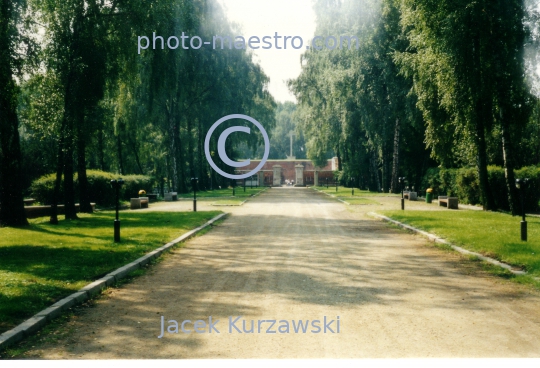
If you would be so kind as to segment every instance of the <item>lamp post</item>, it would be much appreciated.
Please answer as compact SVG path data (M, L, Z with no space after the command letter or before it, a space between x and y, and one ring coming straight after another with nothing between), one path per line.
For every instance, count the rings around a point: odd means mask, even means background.
M116 204L116 213L114 223L114 242L116 243L120 242L120 230L119 209L119 194L120 188L124 183L124 182L121 178L117 180L111 180L111 185L114 190L115 188Z
M525 178L526 179L516 179L516 187L520 192L521 201L522 215L522 220L520 224L521 230L521 240L523 241L527 241L527 224L524 205L524 193L527 188L529 179Z
M400 177L399 176L398 181L400 185L401 191L401 209L403 210L405 209L404 200L404 192L403 194L406 178L404 177Z
M191 181L194 195L193 200L193 212L197 212L197 201L196 196L197 188L198 178L194 177L196 178L191 178Z

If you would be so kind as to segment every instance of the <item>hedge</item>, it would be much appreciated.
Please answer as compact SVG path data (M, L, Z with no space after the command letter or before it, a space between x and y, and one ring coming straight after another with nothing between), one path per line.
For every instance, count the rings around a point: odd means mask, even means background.
M455 196L459 198L460 203L469 204L480 204L480 195L478 174L476 168L445 169L437 168L429 168L422 181L422 187L426 189L429 187L434 189L435 196L442 195ZM539 207L540 195L540 167L532 166L515 170L515 178L529 178L529 186L525 193L524 203L527 212L537 212ZM508 211L509 207L504 169L497 166L488 166L488 180L497 208Z
M111 180L121 177L125 182L120 191L120 197L124 200L128 200L133 197L138 197L138 192L142 189L148 192L151 190L153 182L152 178L148 176L138 175L126 175L120 176L116 174L95 170L87 170L88 186L90 201L102 206L111 206L115 204L115 193L110 184ZM51 204L54 191L54 186L56 174L50 174L41 177L33 182L30 189L33 197L39 202L46 205ZM79 185L77 173L74 177L76 201L79 201ZM60 188L59 202L63 203L63 182Z

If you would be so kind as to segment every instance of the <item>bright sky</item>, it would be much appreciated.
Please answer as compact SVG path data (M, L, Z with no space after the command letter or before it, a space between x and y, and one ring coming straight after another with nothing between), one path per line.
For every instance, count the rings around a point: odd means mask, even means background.
M241 26L242 32L237 36L243 36L247 41L250 36L274 36L276 31L281 36L301 36L306 46L314 35L315 29L315 14L312 8L312 0L217 0L223 7L230 21L237 23ZM269 90L277 101L295 101L294 97L289 91L286 85L286 80L296 78L300 73L300 55L307 50L305 46L296 50L288 46L286 50L282 49L254 50L254 61L259 62L265 72L270 78ZM279 43L283 48L283 37Z

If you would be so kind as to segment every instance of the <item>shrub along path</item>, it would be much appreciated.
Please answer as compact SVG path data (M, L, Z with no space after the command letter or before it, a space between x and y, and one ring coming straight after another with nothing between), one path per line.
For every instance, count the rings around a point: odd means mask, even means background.
M364 209L373 211L376 205L348 206L320 193L300 188L270 189L240 207L229 207L232 216L203 236L192 239L183 248L177 249L147 273L119 289L113 289L92 308L82 309L67 323L27 343L32 348L23 357L104 359L125 358L322 358L473 357L540 357L540 329L539 294L530 289L487 274L475 263L433 247L425 240L364 216ZM193 321L208 320L211 315L219 332L194 333ZM258 320L275 320L276 324L269 331L276 331L282 320L290 322L289 333L267 333L270 323L263 323L258 334ZM311 321L319 320L322 329L325 317L334 321L329 330L317 332ZM294 332L293 321L298 327L298 320L311 322L305 333ZM243 333L229 328L229 316L241 317L236 325ZM171 329L161 338L161 317ZM399 206L399 200L389 198L388 206ZM181 322L191 320L183 326L192 332L182 333ZM248 332L254 320L254 333L245 333L242 320ZM341 332L337 333L337 316ZM177 331L173 319L179 324Z

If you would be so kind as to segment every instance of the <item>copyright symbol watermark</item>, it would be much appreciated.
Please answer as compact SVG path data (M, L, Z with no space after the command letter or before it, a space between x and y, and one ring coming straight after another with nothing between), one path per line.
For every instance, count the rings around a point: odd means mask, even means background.
M240 114L232 114L223 117L214 123L206 135L204 147L206 158L211 167L217 172L223 176L232 179L243 179L251 176L258 172L263 167L269 156L270 144L267 133L261 124L256 120L249 116ZM222 170L216 165L212 159L209 148L211 136L217 127L222 123L231 119L244 119L254 124L259 129L263 136L265 148L263 158L257 167L248 173L236 175L227 173ZM229 166L237 168L246 166L250 164L250 160L240 161L240 162L231 160L227 155L225 149L225 141L230 134L234 132L242 132L250 134L250 128L241 126L234 126L224 130L218 140L218 155L223 162Z

